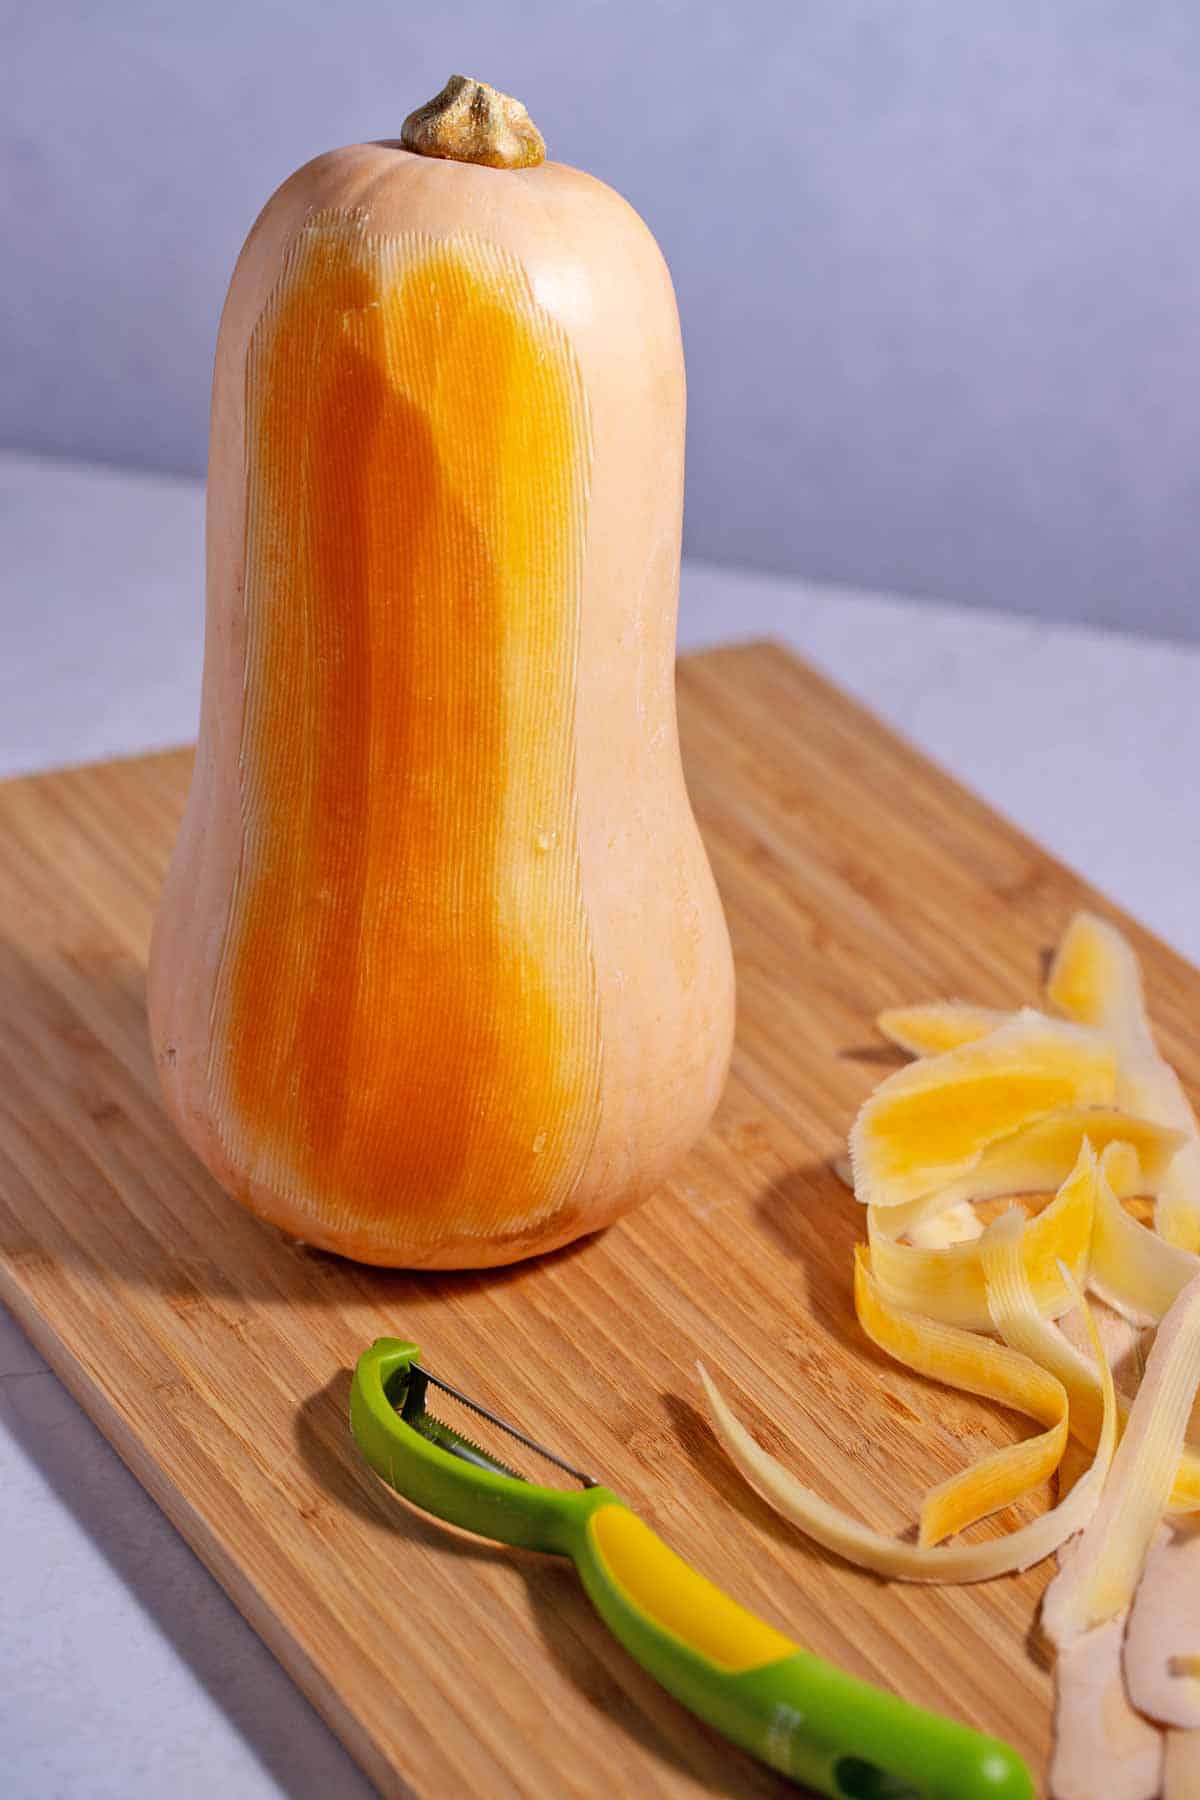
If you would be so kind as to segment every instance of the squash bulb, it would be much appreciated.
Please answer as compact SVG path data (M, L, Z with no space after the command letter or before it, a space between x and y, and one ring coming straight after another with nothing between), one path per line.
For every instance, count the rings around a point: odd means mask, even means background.
M732 1037L733 985L727 930L679 768L673 681L682 484L684 374L671 281L650 233L619 196L584 174L546 162L500 167L454 155L456 116L486 137L486 112L457 96L458 113L435 122L428 154L382 142L320 156L283 185L255 224L233 276L217 347L209 464L208 613L200 738L191 793L156 924L150 971L150 1026L167 1103L183 1134L224 1187L263 1217L319 1246L382 1265L466 1267L511 1261L603 1226L655 1188L707 1123L723 1086Z

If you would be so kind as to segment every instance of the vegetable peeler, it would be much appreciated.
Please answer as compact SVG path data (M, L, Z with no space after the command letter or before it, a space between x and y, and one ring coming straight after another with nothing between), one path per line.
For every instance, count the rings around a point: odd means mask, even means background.
M625 1649L676 1698L719 1732L775 1769L833 1800L1032 1800L1033 1786L1026 1766L1009 1745L916 1707L827 1665L742 1607L675 1554L616 1494L427 1370L414 1343L384 1337L357 1362L349 1418L357 1444L373 1470L413 1505L481 1536L515 1546L571 1557L596 1610ZM434 1416L425 1405L430 1387L440 1389L580 1484L578 1490L536 1485Z

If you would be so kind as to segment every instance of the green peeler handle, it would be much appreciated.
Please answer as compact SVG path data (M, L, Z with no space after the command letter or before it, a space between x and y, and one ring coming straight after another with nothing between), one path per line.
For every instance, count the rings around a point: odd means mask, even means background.
M669 1691L722 1734L783 1773L836 1800L1032 1800L1033 1786L1027 1767L1008 1745L952 1721L928 1713L826 1664L741 1607L676 1555L623 1503L608 1495L584 1520L572 1551L587 1593L612 1632L637 1661Z
M676 1555L610 1489L594 1486L574 1493L540 1486L456 1459L397 1415L390 1393L420 1357L416 1344L382 1338L361 1356L355 1373L350 1406L353 1434L369 1465L391 1486L425 1511L493 1540L571 1557L600 1616L627 1651L676 1698L724 1735L779 1771L836 1800L1033 1800L1031 1776L1014 1751L1003 1743L903 1702L828 1665L740 1606Z

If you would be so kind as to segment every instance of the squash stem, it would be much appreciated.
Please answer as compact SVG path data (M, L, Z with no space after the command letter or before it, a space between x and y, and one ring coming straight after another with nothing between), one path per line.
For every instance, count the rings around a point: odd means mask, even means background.
M484 83L455 73L436 96L405 118L401 133L401 146L420 155L504 169L522 169L536 166L545 160L546 143L521 102Z

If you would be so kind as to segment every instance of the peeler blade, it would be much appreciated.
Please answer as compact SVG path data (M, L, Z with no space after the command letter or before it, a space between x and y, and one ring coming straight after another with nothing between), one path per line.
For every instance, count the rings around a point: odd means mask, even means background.
M402 1419L429 1441L463 1460L495 1473L522 1480L527 1478L473 1441L445 1423L428 1410L426 1400L428 1386L432 1385L532 1452L570 1476L586 1489L600 1485L595 1479L458 1389L434 1374L423 1364L414 1361L410 1366L404 1399L398 1410Z
M418 1409L407 1405L400 1412L405 1421L426 1440L463 1461L488 1471L518 1480L526 1479L518 1470L486 1450L472 1439L452 1427L432 1412L422 1403Z

